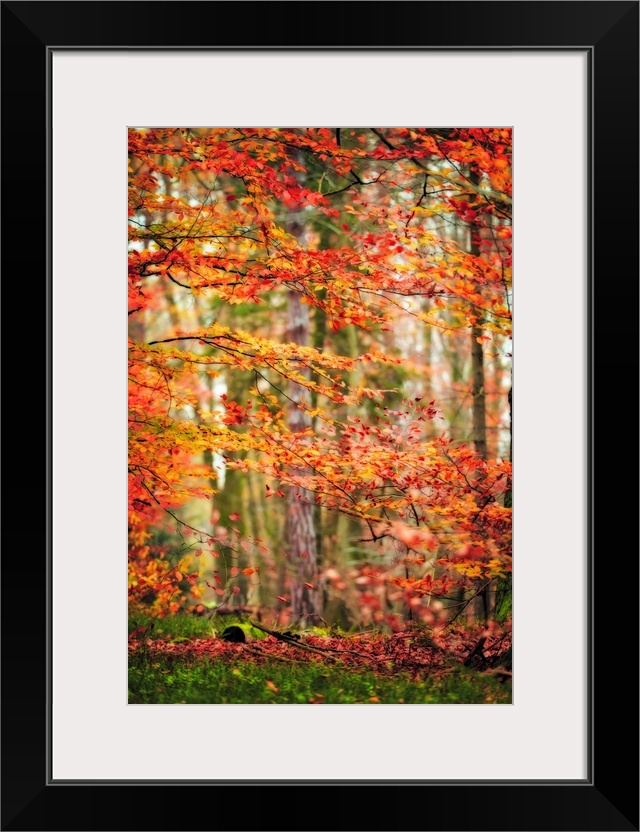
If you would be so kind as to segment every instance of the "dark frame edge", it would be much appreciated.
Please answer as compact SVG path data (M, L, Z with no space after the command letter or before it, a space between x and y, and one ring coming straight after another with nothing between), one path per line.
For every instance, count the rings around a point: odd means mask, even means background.
M639 63L638 33L640 18L640 2L627 4L623 14L596 41L593 55L592 126L590 137L592 142L590 204L591 223L589 309L590 347L588 351L590 407L588 415L590 446L589 469L591 521L587 530L591 540L588 592L593 613L589 626L592 711L592 764L591 777L598 792L618 810L633 830L640 828L638 790L640 781L637 748L633 758L620 756L621 738L629 736L638 737L638 707L625 708L623 702L612 703L607 676L608 667L629 668L630 655L635 659L636 676L627 673L624 682L624 699L637 704L639 691L637 669L638 646L637 601L619 614L619 625L626 635L611 645L602 627L607 617L604 584L610 569L606 553L629 550L628 529L609 529L605 512L611 489L609 472L625 481L626 461L617 454L618 443L604 443L606 426L611 417L608 389L626 389L626 375L633 365L638 378L638 322L617 340L614 322L598 312L606 307L611 288L607 285L609 274L634 274L636 281L624 285L624 299L637 309L639 298L637 246L633 252L619 246L610 247L606 229L610 214L607 198L609 183L606 171L611 159L611 126L620 123L624 124L624 137L631 151L625 159L625 171L631 181L638 183ZM637 194L621 195L622 221L616 239L637 239L638 219ZM638 586L638 559L626 562L625 578L635 590ZM601 442L596 448L595 429L599 424ZM624 356L623 362L610 366L616 355ZM600 512L600 524L596 523L596 507ZM595 557L596 540L601 559ZM639 421L636 400L635 425ZM594 381L597 368L599 384Z
M51 177L46 177L46 209L47 213L46 242L47 259L46 266L46 297L45 301L46 329L46 336L49 347L47 358L46 383L46 405L47 421L46 444L46 481L47 485L46 508L46 612L47 636L46 675L47 689L46 712L46 734L45 785L50 785L53 781L53 669L52 665L53 647L53 509L53 311L53 185ZM53 147L53 114L52 110L53 58L53 50L47 46L45 52L46 68L45 72L47 94L45 119L46 127L46 155L48 171L52 171Z
M589 648L588 663L593 683L589 691L592 728L589 752L587 781L503 781L499 783L492 781L415 781L399 784L394 781L318 781L314 783L307 781L202 781L191 784L180 781L75 781L53 780L52 774L51 745L46 742L46 772L35 792L31 789L31 797L8 817L3 813L2 829L76 829L86 828L81 817L69 817L71 806L67 802L66 807L57 796L67 792L65 788L50 788L56 786L67 787L82 786L88 800L99 801L99 792L95 791L91 798L89 793L103 785L134 787L138 786L169 785L185 788L189 785L220 786L242 786L254 792L257 799L264 800L263 787L275 786L279 789L293 785L304 791L319 786L323 788L334 787L357 786L364 789L387 785L402 789L423 786L454 787L466 792L484 786L494 789L504 786L513 791L522 792L520 800L527 804L531 798L526 797L526 790L533 786L539 792L548 788L555 792L577 792L576 786L582 787L579 792L591 796L582 803L582 825L579 817L572 818L562 810L562 818L568 822L561 826L557 824L545 828L563 829L638 830L637 816L629 808L632 801L627 800L622 812L619 792L615 794L615 783L620 772L611 770L611 777L603 776L604 763L593 764L593 756L596 749L604 747L597 731L594 706L597 701L593 661L593 650L597 644L601 644L593 629L594 619L591 615L587 636ZM596 139L594 148L592 133L596 128L595 114L605 106L603 99L596 95L596 75L599 65L599 39L593 47L586 47L589 53L589 67L588 116L592 130L587 131L590 156L589 182L587 211L590 240L588 255L588 279L587 310L590 347L587 351L589 409L587 420L587 432L589 448L588 465L589 498L591 511L588 531L590 568L588 572L588 594L593 611L595 607L596 572L597 566L594 557L595 530L594 526L595 500L597 490L594 479L595 441L595 424L602 421L602 415L598 416L595 408L593 374L597 363L595 349L598 338L606 337L606 329L598 328L595 317L595 310L603 297L602 287L597 287L593 277L597 256L594 234L600 215L593 197L598 177L598 168L595 164L596 158L602 160L603 154ZM46 247L47 276L45 312L47 343L51 345L51 260L52 242L50 228L52 206L50 180L45 176L48 215ZM46 110L45 155L50 171L51 151L51 68L53 47L46 46L40 39L38 47L46 49ZM638 18L638 2L608 4L620 8L624 7L624 12L613 25L603 32L601 40L614 39L629 22L627 17ZM52 436L51 431L51 384L52 374L51 349L46 360L47 420L47 483L50 484L51 471L49 463ZM47 588L51 583L50 549L52 514L51 504L52 494L49 486L46 500L47 508ZM50 670L52 613L48 589L44 607L48 628L46 666ZM50 726L51 714L51 691L50 672L47 676L47 719ZM579 811L573 800L555 799L556 808L565 803L567 812ZM12 15L16 6L41 6L41 3L2 3L3 9L8 8ZM511 818L508 826L487 826L488 829L508 828L539 829L544 827L523 825L515 827ZM132 819L126 820L123 810L121 828L131 828ZM631 775L624 780L628 783L633 783L634 771L632 766ZM39 827L33 826L34 819L42 819L43 825ZM614 651L615 656L624 659L623 651ZM637 43L633 58L637 70ZM112 826L99 825L95 829L116 828ZM588 812L597 812L590 817L584 815L588 805ZM136 828L163 828L163 826L142 826ZM583 3L573 3L575 7L590 5ZM633 232L633 212L632 212L630 227ZM138 821L144 823L143 815L139 815ZM30 742L36 737L30 731ZM435 48L450 51L446 46ZM52 3L53 7L66 4ZM596 2L591 5L595 7L601 5ZM599 701L603 701L601 690ZM571 47L579 50L585 47ZM632 798L636 792L627 795ZM51 820L44 820L47 814ZM225 47L231 51L234 47ZM78 47L61 47L73 49ZM590 822L597 825L586 825ZM617 724L614 714L613 721Z
M587 192L586 218L588 243L587 248L587 342L586 346L587 360L587 500L587 702L588 733L587 738L587 780L593 785L594 728L593 639L595 602L593 580L594 556L594 533L593 466L594 438L593 402L593 374L594 370L593 355L594 332L593 327L594 255L594 217L593 208L594 186L594 155L593 140L594 118L594 50L592 46L587 52Z

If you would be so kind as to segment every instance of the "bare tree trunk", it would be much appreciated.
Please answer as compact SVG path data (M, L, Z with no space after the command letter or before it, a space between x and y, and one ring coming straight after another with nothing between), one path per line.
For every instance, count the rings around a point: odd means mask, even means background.
M485 386L484 353L482 339L484 321L480 318L472 328L471 335L471 364L472 386L472 421L473 431L472 436L475 447L482 459L487 459L486 403ZM473 236L473 226L469 227L469 253L477 257L480 253L480 248ZM469 178L474 185L478 185L479 177L475 174L471 173Z
M471 342L472 386L473 403L472 407L473 419L473 442L478 453L484 460L487 456L486 408L485 385L484 357L482 341L478 341L483 334L483 329L479 326L472 327Z
M472 327L471 334L472 416L472 437L475 448L482 460L487 458L486 403L485 382L484 355L483 343L481 339L483 335L482 318ZM490 611L490 596L486 589L481 592L479 597L482 606L481 610L485 626L489 623ZM480 248L473 236L473 226L469 230L470 237L469 252L476 257L480 254ZM478 176L472 172L469 180L476 186L479 181Z
M261 605L260 586L256 581L255 577L240 575L237 580L236 585L242 590L236 599L236 605L253 607L258 611ZM247 472L239 482L240 490L241 517L245 533L257 538L254 512L252 511L251 498ZM260 565L253 546L248 553L249 566L255 571Z
M327 327L327 320L326 313L320 308L315 308L313 316L313 330L311 338L313 347L319 351L323 351ZM314 520L316 540L317 561L319 566L323 565L324 559L324 512L320 503L315 500L314 511ZM311 391L311 401L312 409L316 411L318 400L318 395L316 391ZM319 420L317 415L311 422L315 432ZM320 606L322 610L325 606L325 592L323 589L322 602ZM327 292L323 291L323 297Z
M502 623L508 620L512 615L512 574L510 573L505 576L498 578L496 588L496 597L495 612L496 620ZM512 462L512 385L508 392L509 414L509 428L510 438L509 447L510 451L508 459ZM512 478L509 478L505 495L504 502L505 507L512 508Z
M290 587L292 622L301 626L317 621L321 610L321 594L318 587L317 546L314 519L314 494L301 488L290 485L287 498L287 527L288 557L293 570ZM308 346L310 342L308 306L302 303L299 293L292 290L288 296L288 339L297 345ZM311 421L302 404L306 388L295 382L290 382L288 393L290 400L288 412L289 429L294 433L299 433L310 427ZM308 378L308 370L301 370ZM305 473L301 467L296 473Z
M315 494L302 488L290 486L287 495L286 539L288 560L290 565L290 590L292 623L303 627L310 623L317 623L322 610L322 594L318 584L318 563L316 530L314 521L315 505ZM311 331L308 305L302 303L300 293L293 289L288 292L288 341L300 346L311 346ZM304 406L305 394L309 395L305 387L291 380L288 387L289 404L288 411L288 426L292 433L300 433L311 427L311 420ZM304 235L304 220L299 218L301 207L286 223L287 230L301 243ZM305 379L310 379L310 370L301 366L298 370ZM301 474L307 473L302 464L294 473ZM299 182L302 175L298 174Z

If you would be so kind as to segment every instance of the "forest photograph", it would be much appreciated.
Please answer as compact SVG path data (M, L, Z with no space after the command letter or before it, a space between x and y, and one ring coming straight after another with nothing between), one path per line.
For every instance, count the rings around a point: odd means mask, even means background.
M128 146L128 703L138 704L512 704L512 130L507 127L449 127L130 127Z

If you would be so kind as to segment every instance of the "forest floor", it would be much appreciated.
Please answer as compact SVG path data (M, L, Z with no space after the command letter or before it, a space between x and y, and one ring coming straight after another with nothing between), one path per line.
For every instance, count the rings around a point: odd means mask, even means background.
M510 634L496 628L488 632L478 628L452 628L435 636L416 626L391 635L373 631L351 634L316 628L299 633L279 633L250 623L184 615L177 615L155 620L134 615L129 621L129 704L347 704L437 704L471 703L511 704L511 674L500 666L500 657L510 648ZM464 665L484 635L485 639L474 668Z

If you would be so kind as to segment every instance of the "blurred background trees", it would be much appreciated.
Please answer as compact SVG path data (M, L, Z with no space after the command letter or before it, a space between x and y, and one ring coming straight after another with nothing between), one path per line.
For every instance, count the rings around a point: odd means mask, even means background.
M498 587L503 618L510 590L511 548L510 388L511 380L511 134L509 129L362 128L276 129L131 129L130 133L129 242L129 566L131 603L157 612L236 608L303 625L323 620L345 627L375 624L395 629L412 619L435 625L462 616L491 617Z

